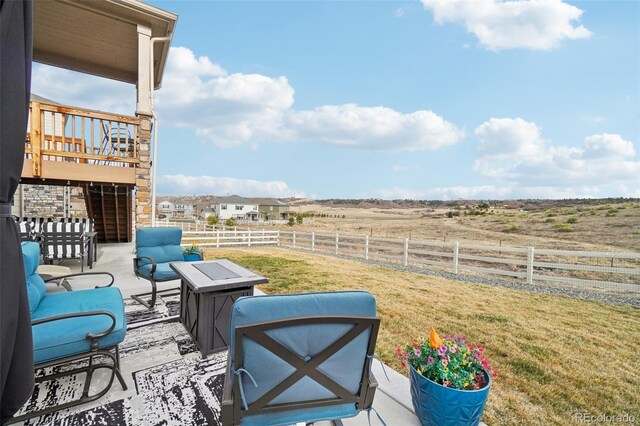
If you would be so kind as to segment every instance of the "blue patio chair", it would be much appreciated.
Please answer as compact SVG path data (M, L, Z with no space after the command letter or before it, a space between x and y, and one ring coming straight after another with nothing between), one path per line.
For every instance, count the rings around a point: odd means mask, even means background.
M341 423L339 419L356 416L361 410L371 410L377 383L371 369L380 319L376 317L376 305L374 297L366 292L347 292L319 293L246 297L237 300L232 309L230 324L230 342L227 369L223 391L222 410L222 425L281 425L328 420Z
M35 368L55 367L66 364L64 368L53 368L49 374L36 377L36 382L41 382L56 378L82 373L87 373L81 398L12 418L11 423L61 410L98 399L107 393L116 376L123 389L127 389L119 369L119 359L118 344L123 341L126 331L126 323L123 298L118 288L112 287L113 275L106 273L70 274L64 277L104 274L111 277L111 282L103 287L85 290L47 294L44 280L36 272L40 257L40 246L34 242L22 242L22 248L32 326ZM98 369L107 369L111 371L110 379L102 390L92 395L89 394L93 373Z
M182 231L178 228L150 228L138 228L136 232L136 256L133 261L134 272L137 277L150 281L153 291L132 295L132 298L151 310L156 302L157 294L168 295L178 295L180 291L174 288L161 291L157 291L157 283L175 280L179 278L170 266L170 262L185 261L181 245ZM143 296L151 296L150 301L144 300Z

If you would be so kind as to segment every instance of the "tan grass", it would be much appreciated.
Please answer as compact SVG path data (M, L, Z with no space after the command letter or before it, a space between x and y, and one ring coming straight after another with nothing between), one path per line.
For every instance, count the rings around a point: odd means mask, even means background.
M489 359L498 372L485 412L484 421L490 424L572 424L576 411L612 415L627 413L640 420L640 370L637 359L640 354L640 310L634 308L447 280L435 277L377 267L356 262L273 248L251 248L247 249L208 249L207 258L228 258L270 278L270 284L261 287L266 293L284 293L354 289L368 290L375 295L382 323L376 350L383 361L402 372L393 355L395 347L415 336L426 334L429 326L433 325L443 334L454 332L466 334L471 341L484 344Z

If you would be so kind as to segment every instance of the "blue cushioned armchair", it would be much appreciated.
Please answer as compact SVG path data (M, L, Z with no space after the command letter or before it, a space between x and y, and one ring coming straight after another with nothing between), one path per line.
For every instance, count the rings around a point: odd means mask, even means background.
M170 262L184 261L183 251L180 245L182 238L182 230L178 228L138 228L136 232L136 256L133 261L134 272L137 277L150 281L152 288L151 292L142 293L132 296L133 299L150 309L154 307L158 293L175 295L180 293L175 289L170 289L158 292L156 283L170 281L178 279L177 275L170 267ZM143 296L152 296L148 302Z
M311 422L351 417L371 408L377 384L370 369L380 321L376 316L375 298L367 292L354 291L350 292L318 293L246 297L237 300L232 309L229 355L222 400L222 425L287 425L299 422Z
M21 421L95 400L107 394L116 376L124 390L128 389L119 370L119 359L118 344L123 341L126 331L126 323L123 298L118 288L112 287L113 275L106 273L75 274L66 276L81 275L97 275L104 274L112 279L107 286L86 290L47 294L44 280L36 272L40 258L40 245L34 242L22 242L22 248L32 326L35 369L55 366L81 360L89 360L89 363L79 363L79 367L35 378L37 383L59 377L82 373L87 374L81 398L41 410L15 417L11 422ZM92 376L96 369L109 369L112 373L104 389L93 395L89 395Z

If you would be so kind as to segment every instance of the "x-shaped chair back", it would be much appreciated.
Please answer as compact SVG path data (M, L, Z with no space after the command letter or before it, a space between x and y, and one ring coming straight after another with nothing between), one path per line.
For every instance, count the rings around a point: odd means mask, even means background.
M255 401L245 410L246 415L255 414L261 411L278 411L296 408L306 408L353 402L362 407L365 395L361 391L368 378L370 370L370 363L374 352L380 318L351 317L307 317L236 327L236 345L235 350L236 370L243 368L243 345L244 337L249 338L295 368L294 372ZM347 324L353 327L319 353L308 359L303 358L267 334L268 330L311 324ZM353 354L354 358L360 356L363 360L361 376L359 381L360 385L358 392L354 394L328 376L319 369L320 365L357 337L366 331L369 336L366 353ZM336 395L335 398L330 399L303 401L272 405L267 405L289 388L306 376L315 381ZM234 383L238 386L239 380Z

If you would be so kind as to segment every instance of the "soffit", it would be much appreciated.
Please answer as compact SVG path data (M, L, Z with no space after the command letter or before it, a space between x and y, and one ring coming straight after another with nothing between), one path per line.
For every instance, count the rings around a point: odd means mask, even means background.
M34 2L33 47L33 60L39 62L54 66L135 84L138 77L138 41L137 24L151 29L153 37L161 37L172 36L177 19L177 15L135 0L39 0ZM169 49L170 42L159 42L154 45L154 85L156 89L160 87Z

